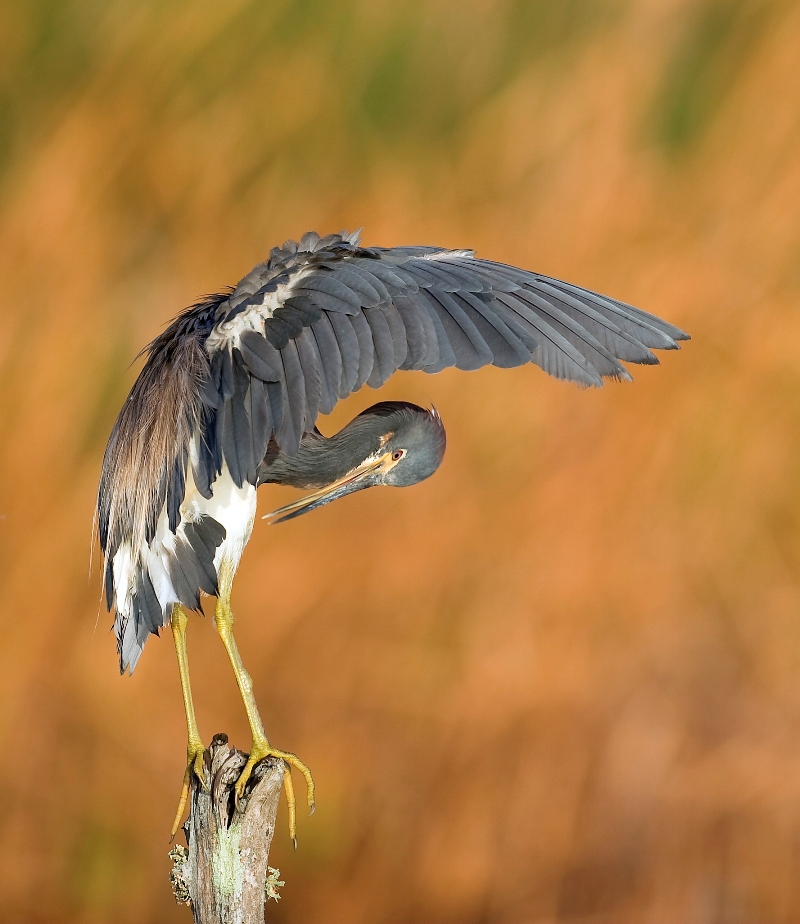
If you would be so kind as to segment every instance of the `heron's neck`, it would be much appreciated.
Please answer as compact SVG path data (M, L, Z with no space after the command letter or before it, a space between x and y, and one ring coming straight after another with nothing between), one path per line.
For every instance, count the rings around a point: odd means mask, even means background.
M328 438L317 432L305 434L295 455L289 456L278 450L276 444L272 442L258 470L258 484L275 483L306 489L324 487L345 476L380 447L380 421L377 426L367 418L360 417L354 419L336 434Z

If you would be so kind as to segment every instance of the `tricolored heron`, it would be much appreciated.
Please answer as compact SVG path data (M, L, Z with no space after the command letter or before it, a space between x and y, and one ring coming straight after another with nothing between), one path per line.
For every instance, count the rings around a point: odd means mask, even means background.
M193 709L186 648L187 610L200 610L202 593L216 596L215 622L232 664L252 733L252 747L234 791L240 798L255 764L268 755L282 758L306 777L309 808L314 809L312 775L294 754L275 749L268 740L233 634L230 598L234 574L253 527L258 485L275 482L313 490L312 494L271 514L274 523L299 515L355 491L375 485L408 486L429 477L440 464L445 448L445 432L439 414L405 403L385 401L366 410L330 439L315 429L316 419L364 384L379 388L396 369L436 372L452 366L469 371L488 364L508 368L533 362L555 377L597 387L607 378L631 380L621 361L655 364L653 349L674 349L687 335L667 322L622 302L546 276L475 257L472 251L424 247L366 248L359 244L359 232L322 237L312 232L277 249L231 290L206 298L184 311L147 347L147 359L116 422L105 453L98 500L99 535L105 558L104 583L108 608L113 607L121 672L134 669L148 636L170 623L176 647L188 730L187 763L173 835L183 814L192 772L204 782L203 747ZM288 765L285 778L291 836L295 835L294 798Z

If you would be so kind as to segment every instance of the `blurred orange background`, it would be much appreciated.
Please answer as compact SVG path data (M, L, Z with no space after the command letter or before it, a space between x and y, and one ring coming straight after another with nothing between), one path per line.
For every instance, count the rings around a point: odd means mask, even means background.
M173 0L29 0L0 7L0 421L0 532L4 609L0 625L0 917L7 922L188 922L169 891L168 833L184 767L185 728L171 639L151 640L133 679L121 679L100 589L99 550L89 576L93 506L105 439L140 366L135 354L186 304L239 278L286 237L364 226L366 244L424 243L460 247L572 281L639 305L687 329L694 339L659 368L634 369L636 384L583 392L528 369L396 375L379 394L365 389L320 424L328 433L381 397L437 404L448 430L448 455L436 477L409 491L369 491L279 528L258 523L234 585L238 635L271 740L307 760L318 782L318 813L299 822L300 849L293 855L282 819L271 857L287 883L269 921L464 924L800 922L800 70L800 4L775 0L338 0ZM240 748L250 743L238 693L210 618L190 620L190 659L202 735L225 730ZM261 513L295 495L263 488Z

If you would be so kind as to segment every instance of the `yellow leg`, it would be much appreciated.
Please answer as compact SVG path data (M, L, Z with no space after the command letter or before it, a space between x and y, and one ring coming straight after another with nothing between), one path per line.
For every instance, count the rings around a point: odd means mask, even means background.
M232 630L234 618L230 606L230 596L233 574L233 569L224 561L219 568L219 593L215 615L215 623L227 652L240 690L252 735L252 745L248 760L235 786L235 793L237 800L243 795L246 784L256 763L266 757L271 756L283 759L287 765L284 777L284 786L288 802L290 835L296 848L295 799L289 768L294 765L303 775L307 785L307 797L310 813L314 812L314 783L310 771L294 754L273 748L267 739L254 696L252 679L244 667Z
M186 638L187 615L179 604L175 604L171 616L171 624L178 662L188 732L187 755L187 766L184 776L178 808L172 828L171 837L175 836L187 802L192 771L206 788L208 786L203 761L204 749L196 721L190 684Z

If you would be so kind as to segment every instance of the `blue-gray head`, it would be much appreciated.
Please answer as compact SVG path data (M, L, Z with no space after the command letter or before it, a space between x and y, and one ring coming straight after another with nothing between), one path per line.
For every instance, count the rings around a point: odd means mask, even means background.
M268 453L259 470L259 483L279 483L307 489L316 489L313 493L268 515L273 523L283 522L354 492L378 485L401 487L410 486L430 477L440 465L445 451L446 439L443 423L436 409L428 410L406 402L382 402L367 409L330 439L317 432L306 434L297 453L291 457L278 452L276 447Z

